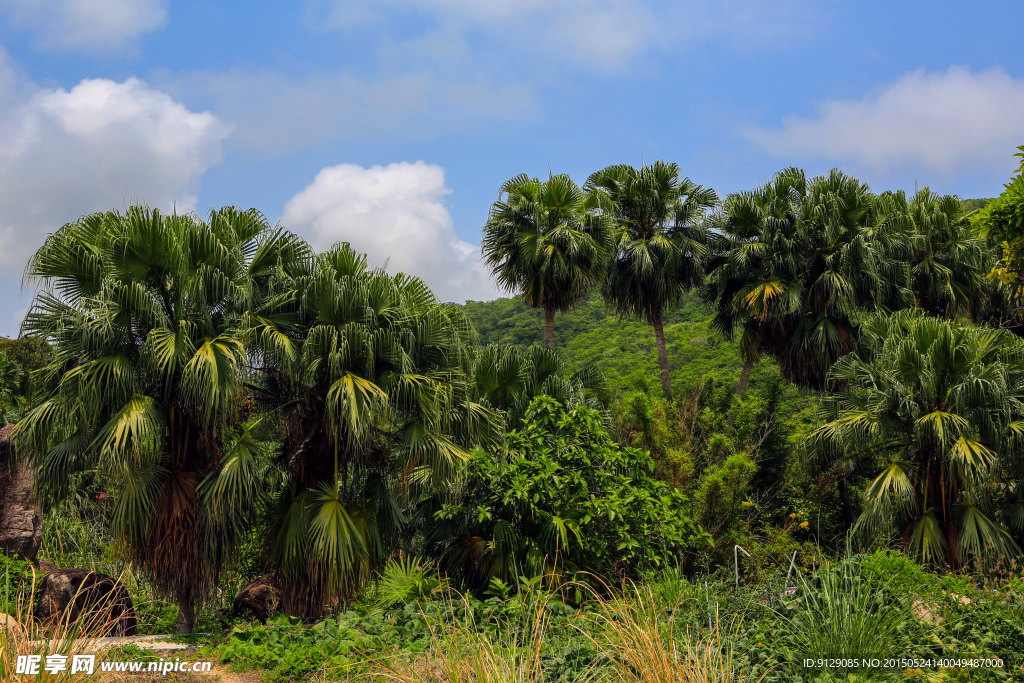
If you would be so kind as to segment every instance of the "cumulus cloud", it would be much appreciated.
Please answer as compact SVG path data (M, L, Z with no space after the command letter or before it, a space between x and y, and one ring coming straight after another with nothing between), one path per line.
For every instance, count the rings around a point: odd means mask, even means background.
M282 224L306 237L316 249L324 249L337 242L349 242L355 249L367 253L373 266L386 264L389 272L402 272L423 278L442 300L460 302L467 299L488 300L498 295L480 259L478 247L458 239L443 197L451 192L445 185L444 168L419 161L414 163L403 162L367 168L352 164L343 164L322 169L311 184L291 198L285 206Z
M780 128L747 130L748 136L767 150L780 156L815 157L856 162L872 172L885 174L899 168L920 167L949 177L961 173L993 173L1001 175L1009 170L1009 153L1024 137L1024 80L1015 79L999 68L978 72L956 66L943 73L928 72L922 69L905 75L878 92L861 100L834 100L821 103L814 118L786 118Z
M0 8L6 10L14 26L28 30L35 34L39 48L61 50L80 50L106 52L120 50L143 34L164 27L167 17L167 0L0 0Z
M199 177L221 158L221 142L230 130L210 112L194 113L168 95L134 78L121 83L103 79L83 80L71 90L39 90L5 113L0 113L0 138L6 142L0 149L0 262L8 275L19 276L28 256L47 234L87 213L123 207L137 196L155 207L188 211L194 208Z

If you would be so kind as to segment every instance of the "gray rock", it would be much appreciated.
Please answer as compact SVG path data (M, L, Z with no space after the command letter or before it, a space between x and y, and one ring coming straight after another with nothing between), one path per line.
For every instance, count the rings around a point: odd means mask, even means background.
M74 623L84 618L90 630L109 627L109 636L128 636L137 634L137 619L131 598L122 584L106 575L84 569L53 569L43 577L37 590L37 604L33 614L36 620L45 627L61 623Z
M34 491L34 473L27 463L20 461L15 457L10 444L10 435L14 425L6 425L0 431L0 549L9 555L29 561L34 560L41 544L43 524L42 510Z

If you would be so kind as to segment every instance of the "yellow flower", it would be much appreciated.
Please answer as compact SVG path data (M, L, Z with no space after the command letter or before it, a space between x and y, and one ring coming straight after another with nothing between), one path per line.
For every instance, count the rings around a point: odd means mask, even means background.
M749 501L742 501L742 505L745 507L749 507L753 505L753 503Z
M792 519L794 519L797 517L796 513L792 513L788 516Z
M809 524L809 522L807 521L803 521L805 522L800 523L799 527L802 528L806 528Z

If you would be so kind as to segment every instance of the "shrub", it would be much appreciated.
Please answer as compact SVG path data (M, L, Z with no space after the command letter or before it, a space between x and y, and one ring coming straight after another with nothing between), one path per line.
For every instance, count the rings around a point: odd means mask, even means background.
M434 516L441 524L437 534L452 540L447 543L446 564L451 571L461 573L477 586L487 586L495 576L507 582L518 576L570 575L579 571L620 575L666 564L684 552L706 546L711 538L683 512L688 502L687 496L653 477L654 463L648 451L621 446L608 436L599 412L582 406L568 411L552 398L543 395L532 402L521 430L510 433L504 456L478 450L469 463L468 474L457 503L444 505Z

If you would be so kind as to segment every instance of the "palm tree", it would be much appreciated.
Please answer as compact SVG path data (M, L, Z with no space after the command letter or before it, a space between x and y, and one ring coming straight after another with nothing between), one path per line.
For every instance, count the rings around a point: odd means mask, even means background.
M260 213L229 208L211 213L207 223L193 215L171 216L135 205L123 213L111 212L89 215L52 233L27 264L27 276L44 284L23 324L22 332L36 335L53 346L49 363L39 371L38 399L15 429L17 446L32 458L41 486L58 492L75 472L96 471L116 487L112 526L138 562L150 573L156 586L176 599L179 609L178 631L189 632L196 623L196 604L206 596L243 532L260 487L251 438L236 436L246 358L241 320L260 285L288 268L288 254L301 254L305 246L296 237L272 228Z
M932 315L954 318L975 313L983 301L986 287L985 278L991 265L985 241L972 232L968 214L959 198L949 195L938 195L926 187L921 189L908 201L903 191L879 195L879 204L908 218L907 225L912 227L912 233L906 236L908 247L905 252L910 271L910 288L914 295L917 306Z
M1001 475L1020 468L1016 458L1024 431L1024 342L1007 333L925 316L921 311L903 311L887 316L873 316L864 323L859 349L836 362L829 377L846 388L824 400L822 412L827 422L812 432L807 443L808 455L824 463L865 451L880 459L882 469L867 490L865 508L857 527L868 535L895 528L909 552L922 561L959 567L970 561L1017 554L1018 548L1006 526L1023 520L1020 508L1001 510L1002 502L1015 496Z
M531 402L537 396L544 395L552 397L568 409L585 406L604 411L605 376L596 365L588 364L575 373L570 373L568 365L556 351L536 346L524 350L514 346L491 344L471 352L470 375L478 401L483 405L503 415L508 429L518 429Z
M317 256L311 264L261 316L253 316L254 353L264 371L253 387L257 400L276 409L285 430L277 464L282 476L270 545L270 560L282 572L287 612L317 618L329 600L351 596L389 556L409 520L407 514L421 494L445 486L469 454L469 448L498 436L500 421L492 411L471 400L472 389L467 377L472 328L458 306L441 304L421 280L370 269L365 257L343 244Z
M549 349L554 349L554 316L577 305L604 276L610 235L606 218L599 212L598 195L581 190L568 175L553 176L546 182L521 174L505 182L501 188L501 198L491 208L488 220L483 230L482 254L497 280L499 286L509 292L521 292L528 305L544 310L544 346Z
M753 191L729 195L724 202L721 214L715 217L716 238L708 264L708 274L700 296L716 310L711 325L730 339L737 325L741 327L740 351L745 363L736 392L738 396L744 394L754 363L759 360L763 347L761 338L767 331L769 317L787 302L790 309L799 297L800 259L795 240L797 215L796 201L806 193L806 178L802 170L791 168L778 173L770 183Z
M717 238L702 296L715 308L714 327L730 337L738 325L743 329L739 345L746 364L737 393L743 393L751 366L763 353L776 359L786 379L820 389L833 362L853 349L857 336L856 313L860 310L892 310L912 305L905 256L908 230L908 216L882 206L863 184L837 171L808 181L802 170L791 168L779 172L770 183L752 192L728 196L716 225Z
M660 161L639 169L626 165L614 165L590 175L584 188L602 193L607 197L600 205L607 206L615 223L609 272L603 287L604 297L620 315L640 317L654 326L663 391L666 398L671 400L671 385L663 325L664 312L678 303L681 293L702 284L704 277L703 260L708 252L709 232L703 214L719 201L714 191L692 183L688 178L680 179L678 165Z

